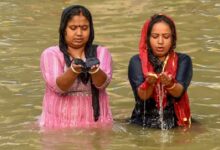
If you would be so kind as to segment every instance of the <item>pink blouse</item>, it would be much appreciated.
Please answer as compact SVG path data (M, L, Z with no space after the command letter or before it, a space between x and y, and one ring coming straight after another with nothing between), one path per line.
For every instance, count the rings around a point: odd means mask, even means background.
M101 125L108 124L112 124L112 116L109 104L109 97L106 92L106 88L110 82L112 78L112 58L107 48L98 46L97 51L97 57L100 62L100 69L106 73L107 79L103 85L97 88L99 89L99 95L100 115L98 121L94 122L92 102L91 85L90 81L85 85L77 78L70 89L66 92L62 92L56 84L56 78L65 72L67 68L63 55L58 46L50 47L43 51L40 62L40 66L43 78L45 81L45 94L43 100L43 104L42 113L40 118L39 123L41 127L57 128L74 127L84 127Z

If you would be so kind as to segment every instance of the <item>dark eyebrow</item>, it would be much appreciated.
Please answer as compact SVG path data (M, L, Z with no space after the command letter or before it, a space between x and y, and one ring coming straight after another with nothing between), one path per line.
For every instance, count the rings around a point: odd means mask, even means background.
M81 27L88 26L90 25L70 25L70 27Z
M166 34L172 34L170 33L163 33L163 35ZM158 33L150 33L153 34L160 34Z
M163 33L163 35L171 35L171 33Z

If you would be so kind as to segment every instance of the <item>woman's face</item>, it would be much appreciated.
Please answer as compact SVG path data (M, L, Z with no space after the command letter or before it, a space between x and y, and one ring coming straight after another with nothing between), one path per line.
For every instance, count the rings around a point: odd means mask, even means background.
M68 46L74 49L85 48L87 42L89 38L90 32L90 27L89 22L81 13L80 15L74 16L69 20L67 24L66 31L65 39Z
M164 22L157 22L159 23L155 23L153 26L150 37L150 42L153 53L153 54L161 60L163 61L164 60L166 55L170 49L172 42L171 30L168 24Z

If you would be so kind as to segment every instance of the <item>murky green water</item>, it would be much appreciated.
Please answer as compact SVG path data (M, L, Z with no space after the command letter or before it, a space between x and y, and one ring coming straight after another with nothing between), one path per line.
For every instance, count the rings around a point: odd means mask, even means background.
M59 0L55 1L49 0L1 0L0 3L0 118L0 149L4 150L8 149L29 150L39 149L46 150L61 150L78 149L99 150L106 149L119 150L124 149L131 150L136 149L163 150L190 149L219 150L220 130L220 60L220 0L170 0L165 1L153 0L93 0L89 1L83 0ZM34 125L41 112L41 104L44 91L44 84L39 71L39 58L42 50L52 45L56 45L58 40L58 26L62 9L71 4L82 4L88 7L91 11L93 15L96 35L94 42L107 46L112 54L114 62L114 73L112 82L108 90L111 97L111 107L115 121L113 129L76 129L44 132ZM190 130L186 131L179 129L164 131L148 129L144 129L126 124L124 120L130 116L134 102L132 93L127 78L127 66L130 57L138 52L138 44L141 27L145 19L158 12L162 12L173 17L177 24L178 38L178 42L177 51L181 51L189 54L193 58L194 74L192 83L189 89L189 93L193 118L197 121Z

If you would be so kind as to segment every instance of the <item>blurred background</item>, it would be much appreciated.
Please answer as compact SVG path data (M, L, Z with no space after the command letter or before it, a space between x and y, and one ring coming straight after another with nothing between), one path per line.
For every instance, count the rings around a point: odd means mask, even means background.
M164 149L174 150L181 149L189 149L220 150L220 144L218 144L220 137L220 35L220 0L170 0L165 1L153 0L59 0L1 0L0 3L0 149L5 150L42 150L64 150L73 149L80 150L84 149L93 150L119 150L123 149L132 150L147 149L151 150ZM68 129L56 131L42 131L36 124L37 119L41 113L42 100L44 92L44 82L41 77L39 66L39 59L42 52L47 47L58 44L58 30L60 18L63 8L73 4L80 4L86 6L91 12L93 16L95 31L95 43L108 47L112 55L114 63L113 68L113 78L108 90L114 121L114 125L112 129ZM138 53L138 46L141 28L146 19L156 13L163 13L172 17L176 21L178 39L176 51L186 53L191 56L193 63L193 79L189 88L189 94L191 105L192 116L196 122L192 126L191 130L184 130L180 128L164 131L143 128L127 124L125 120L130 117L134 104L133 94L128 81L127 74L127 68L130 57Z

